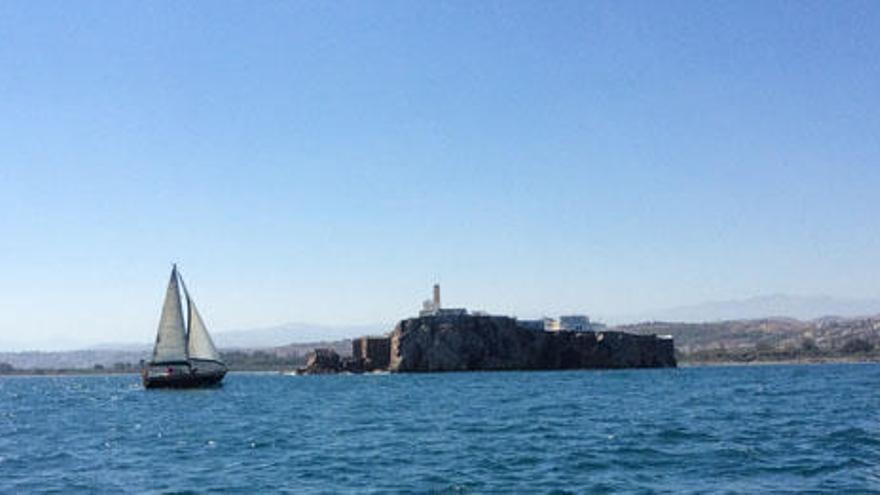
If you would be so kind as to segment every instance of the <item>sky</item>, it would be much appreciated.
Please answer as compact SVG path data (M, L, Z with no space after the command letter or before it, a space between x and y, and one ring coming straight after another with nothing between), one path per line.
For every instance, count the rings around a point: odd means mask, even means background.
M414 313L436 280L443 286L444 304L526 317L573 312L605 315L774 293L880 299L880 2L429 1L120 2L0 1L0 346L55 348L105 342L152 342L172 261L177 263L210 329L219 332L303 321L335 325L393 322Z

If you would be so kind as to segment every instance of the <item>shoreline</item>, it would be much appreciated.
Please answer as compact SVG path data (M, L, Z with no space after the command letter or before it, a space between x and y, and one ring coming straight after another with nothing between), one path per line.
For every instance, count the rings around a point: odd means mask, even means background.
M685 360L679 361L678 367L696 367L719 366L749 366L782 365L812 365L835 364L876 364L880 363L880 358L873 357L859 358L830 357L828 358L815 358L784 360L755 360L751 361L725 360L710 361L706 360L695 360L691 361Z
M842 358L817 358L813 359L788 360L744 361L723 360L715 361L679 361L677 368L718 367L778 366L783 365L820 365L843 364L880 364L880 358L866 358L862 359ZM45 376L49 377L72 376L99 376L140 375L140 371L114 371L106 370L98 371L87 369L73 369L57 370L45 369L31 370L23 369L10 372L0 372L0 378L9 377L36 377ZM272 369L230 370L229 374L244 374L271 375L286 374L292 370L286 368ZM565 369L563 370L530 370L533 371L574 371L578 369ZM598 370L593 368L581 368L585 371L593 371ZM441 371L426 373L433 374L448 373ZM632 368L636 369L653 369L651 368Z
M9 372L0 372L0 378L7 377L32 377L47 376L51 377L68 376L108 376L131 375L140 377L141 371L94 371L90 369L66 369L62 370L40 369L22 369ZM291 370L287 368L280 368L278 369L255 369L247 370L241 369L228 371L231 374L270 374L268 375L282 374Z

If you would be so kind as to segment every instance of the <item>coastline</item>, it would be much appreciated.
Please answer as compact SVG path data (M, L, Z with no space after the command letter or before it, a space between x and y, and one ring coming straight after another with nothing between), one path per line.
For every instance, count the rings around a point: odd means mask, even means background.
M829 357L825 358L814 358L782 360L755 360L749 361L727 360L709 361L711 360L679 360L679 367L700 367L723 366L762 366L785 365L813 365L836 364L876 364L880 363L880 358L876 357L857 358L835 357Z
M705 361L691 361L683 360L678 362L678 368L721 367L778 366L783 365L811 365L856 364L880 364L880 358L816 358L812 359L786 360L737 361L733 360ZM9 377L35 377L46 376L50 377L69 376L102 376L139 375L140 371L119 371L105 370L99 371L88 369L67 369L61 370L40 369L36 370L18 370L0 373L0 378ZM269 375L284 374L291 372L291 368L278 368L276 369L246 369L230 370L229 374L246 374ZM601 371L605 368L590 368L578 370L582 371ZM533 371L538 372L555 370L510 370L514 371ZM425 373L449 373L441 371L429 371ZM576 371L573 369L557 371ZM504 370L485 370L489 371L506 371ZM650 369L648 368L634 368L638 369Z

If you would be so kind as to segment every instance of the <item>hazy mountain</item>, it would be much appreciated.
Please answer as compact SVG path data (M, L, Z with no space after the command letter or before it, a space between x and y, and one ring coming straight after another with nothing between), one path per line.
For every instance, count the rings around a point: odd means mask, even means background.
M109 368L118 363L124 363L133 364L138 363L141 359L148 358L149 352L117 350L96 350L63 351L34 351L12 352L0 352L0 362L9 364L18 369L65 369L88 368L99 365Z
M248 330L217 332L213 334L215 342L222 352L240 348L249 352L258 349L282 356L303 355L313 348L323 346L335 347L343 354L350 353L350 338L370 334L385 333L391 329L378 324L374 325L335 326L301 323L292 323L273 327ZM148 359L152 350L153 342L141 343L106 343L92 346L86 349L61 351L29 351L5 352L0 348L0 362L7 363L19 369L54 369L89 368L98 365L110 368L119 363L135 364L141 359Z
M808 320L829 316L848 317L868 316L880 314L880 300L835 298L828 296L796 296L777 294L736 300L708 302L700 304L644 312L614 319L623 322L656 321L685 322L703 322L780 317Z
M124 364L136 366L141 359L150 359L151 346L143 346L120 344L107 344L93 349L65 351L44 351L0 352L0 363L8 364L19 370L38 369L77 369L92 368L98 364L106 369L115 369ZM267 356L283 359L305 355L312 350L319 347L332 347L341 355L351 355L351 340L331 340L327 339L308 343L288 343L282 346L275 346L233 350L221 348L222 355L231 360L226 362L231 365L257 364ZM249 356L258 356L253 361ZM128 349L119 349L127 345Z
M771 295L738 300L720 301L637 313L625 316L606 318L610 324L622 324L655 321L693 323L732 320L751 320L767 318L794 318L800 320L811 320L833 316L847 318L880 315L880 300L834 298L829 296L805 296ZM0 351L0 361L6 360L23 367L53 366L58 367L77 367L91 363L110 364L122 361L133 362L148 356L153 344L152 339L148 342L136 343L107 343L88 347L67 342L56 342L25 346L10 342L0 342ZM276 326L255 329L213 332L214 340L221 349L248 349L271 348L289 345L343 340L364 335L384 334L392 329L393 324L384 324L337 326L305 323L290 323ZM56 353L45 351L59 351L66 348L85 350ZM43 352L21 352L38 348Z
M115 351L136 352L146 354L152 352L153 346L153 342L145 343L106 343L90 346L87 350L105 351L106 350Z
M290 344L307 344L325 341L338 341L366 335L384 334L392 330L392 325L381 325L383 324L338 326L307 323L289 323L281 325L261 328L212 332L212 336L215 343L220 350L229 349L250 349L269 348L283 346ZM119 351L149 353L152 349L153 341L140 343L122 342L111 342L88 346L84 350L105 351ZM25 350L14 348L10 350ZM1 347L0 350L8 350Z
M305 343L323 341L334 341L367 335L387 333L392 329L392 325L375 324L367 325L333 326L307 323L288 323L282 325L256 329L217 332L213 335L215 343L221 348L252 348L275 347L295 343Z
M880 317L862 318L820 317L805 321L788 318L743 319L726 317L719 309L727 311L732 303L713 303L670 311L662 323L647 322L612 328L616 330L644 334L669 334L674 336L676 348L684 353L711 349L744 349L748 348L791 349L803 348L807 341L824 350L844 350L855 345L854 349L880 349ZM221 351L238 366L270 365L277 360L303 356L315 347L332 347L343 355L350 354L351 342L337 335L359 335L382 333L379 325L338 327L298 324L290 324L263 329L218 333L222 338ZM136 364L140 359L149 358L151 344L107 344L92 349L73 351L56 351L0 352L0 363L7 363L19 369L35 369L91 368L97 364L111 370L121 363ZM828 312L843 314L845 310L855 313L871 312L872 305L850 303L810 307L810 316ZM768 301L757 298L744 301L746 305L733 307L737 311L745 312L751 303L755 312L776 312L790 311L800 306L768 305ZM675 322L674 319L688 317L705 319L702 323ZM802 302L827 302L827 298L802 298ZM786 301L790 299L774 296L770 301ZM705 307L716 312L695 312ZM270 342L282 342L276 346Z
M276 326L261 328L212 332L212 336L215 343L220 350L237 349L254 349L279 347L291 344L309 344L319 342L339 341L365 335L384 334L391 330L393 326L380 324L366 325L337 326L306 323L288 323ZM116 351L135 352L147 354L152 350L153 341L138 343L112 342L89 346L84 350L95 351Z
M6 338L0 339L0 351L7 352L48 351L63 351L88 348L89 344L75 338L57 337L48 338L21 340L13 338Z

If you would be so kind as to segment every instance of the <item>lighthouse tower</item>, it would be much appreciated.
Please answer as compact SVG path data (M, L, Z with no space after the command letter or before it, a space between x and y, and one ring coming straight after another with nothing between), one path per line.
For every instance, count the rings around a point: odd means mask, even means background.
M469 314L465 308L442 308L441 305L440 288L439 284L434 284L432 298L425 300L419 313L419 317L436 316L450 317L455 316L463 316Z

